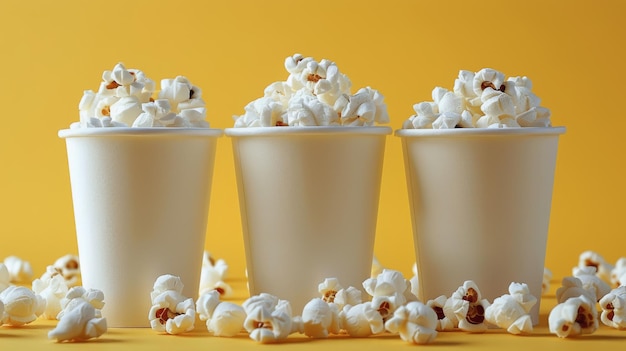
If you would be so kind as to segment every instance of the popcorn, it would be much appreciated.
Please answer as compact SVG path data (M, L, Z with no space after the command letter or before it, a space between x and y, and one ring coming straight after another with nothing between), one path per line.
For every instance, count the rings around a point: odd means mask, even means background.
M61 312L57 315L57 319L61 318L67 306L71 304L73 300L81 300L86 302L93 306L95 310L95 316L99 318L101 317L101 311L105 304L104 299L104 294L101 290L95 289L87 289L81 286L77 286L69 289L66 294L65 297L61 299L60 304L61 308Z
M80 265L78 256L70 254L68 254L59 258L51 265L46 268L46 272L42 275L40 279L46 281L50 280L53 276L60 275L64 280L66 285L69 287L77 286L80 280L81 274L80 269Z
M500 128L523 127L550 127L550 111L540 106L540 99L531 92L532 84L527 77L512 77L505 80L504 74L489 68L485 68L475 73L464 70L460 71L458 77L455 81L453 91L438 87L433 90L432 95L433 101L414 105L415 114L403 123L403 129L414 129L431 128L435 129L468 128Z
M251 339L261 343L274 343L285 339L292 333L302 330L302 321L297 319L292 319L291 304L287 301L278 299L277 297L263 292L262 294L253 296L244 301L243 306L247 316L244 322L244 327L248 332Z
M610 327L618 329L626 329L626 286L621 286L614 289L600 299L599 301L602 311L600 316L602 323Z
M616 263L610 274L610 281L613 287L618 287L621 285L626 285L626 257L621 257Z
M122 63L118 63L111 71L105 71L98 91L85 90L79 104L80 122L71 124L71 128L133 127L166 127L209 128L209 123L205 120L206 114L205 104L201 97L201 89L194 85L184 76L178 76L173 79L161 79L161 90L156 101L151 97L155 91L155 83L140 70L126 68Z
M354 95L350 94L351 83L348 77L339 71L338 67L334 62L324 59L319 62L309 57L305 58L298 53L285 59L285 67L289 75L286 81L271 83L264 91L264 96L251 102L245 108L245 113L240 116L233 116L235 127L305 126L370 126L376 123L389 123L389 118L387 108L382 95L377 91L368 87L358 90Z
M338 334L340 330L339 311L336 305L319 298L314 298L304 306L301 318L302 318L302 329L304 334L313 338L328 338L329 333Z
M1 292L10 286L10 282L11 278L8 269L4 263L0 263L0 292Z
M407 299L404 295L406 291L410 291L410 285L399 271L384 269L382 273L375 278L371 278L367 279L363 282L363 286L367 293L372 296L371 304L380 314L384 321L394 312L396 308L406 303Z
M489 304L487 300L481 298L481 293L474 281L468 280L454 292L450 298L446 302L444 308L445 315L452 320L455 318L458 320L458 327L462 330L470 332L482 332L486 331L487 327L485 323L485 311Z
M445 314L444 309L446 303L448 299L445 295L441 295L436 298L427 301L426 305L430 307L436 314L437 318L436 331L448 331L452 330L458 326L458 320L453 314L450 318Z
M542 295L544 295L548 293L550 289L550 286L553 275L551 271L548 268L544 267L544 271L542 283Z
M196 304L196 310L201 321L206 321L207 330L214 336L230 337L236 335L243 330L243 324L246 318L246 313L242 307L232 303L220 301L220 293L214 289L200 296Z
M340 311L339 316L341 327L349 335L353 337L366 337L384 332L384 322L382 316L371 303L367 302L356 305L347 305Z
M438 322L437 315L434 310L418 301L413 301L396 309L392 317L385 322L385 329L392 333L398 333L403 341L416 344L424 344L432 342L438 334L436 329Z
M193 329L195 321L195 305L192 298L188 298L182 295L183 284L179 277L171 275L162 275L156 279L151 294L152 306L148 315L152 329L159 332L165 332L169 334L179 334Z
M232 287L223 281L226 275L228 268L228 266L224 260L220 259L216 261L211 256L209 252L205 251L203 257L199 288L199 297L210 291L215 290L223 297L229 297L232 293Z
M14 326L21 326L32 322L38 318L44 311L46 302L42 297L36 294L31 290L25 287L17 286L10 286L0 293L0 299L4 306L4 312L0 319L0 324L8 324Z
M573 275L576 275L576 270L589 266L595 267L598 276L605 281L609 283L611 272L614 267L610 264L606 262L604 258L598 253L590 250L581 253L579 256L578 266L573 269Z
M557 289L556 294L556 299L558 303L563 303L568 299L572 297L577 297L583 295L589 299L593 301L597 300L596 291L584 288L582 282L579 278L573 277L565 277L562 281L562 286Z
M102 318L98 310L86 300L79 298L75 298L70 301L64 309L55 328L48 332L49 339L55 339L59 342L66 341L82 341L99 337L107 331L107 326L106 319Z
M324 302L330 303L334 302L337 292L343 289L337 278L326 278L323 282L318 285L318 290L321 295L322 293L322 298Z
M46 302L45 308L42 314L42 317L48 319L56 319L61 309L61 301L66 295L68 291L68 287L64 278L52 266L47 266L47 272L42 277L41 279L35 279L32 283L32 288L33 292L41 296Z
M610 292L611 289L609 285L596 275L596 268L592 266L586 266L588 267L576 268L574 270L574 276L580 280L584 289L588 290L593 292L597 300L598 300L605 295Z
M30 282L33 276L33 271L29 262L22 259L16 256L10 256L5 258L4 263L9 273L10 277L10 281L16 283L23 283Z
M550 332L562 338L571 337L586 334L590 334L598 330L599 324L597 317L597 311L595 305L595 301L590 299L585 294L578 297L571 297L555 306L551 311L548 318Z
M485 319L490 323L505 329L512 334L527 334L533 331L532 321L529 313L532 308L537 302L537 298L530 294L527 284L521 283L511 283L509 287L509 293L495 299L492 304L485 309Z
M333 302L332 303L337 306L338 310L342 310L346 305L353 305L351 306L357 305L363 302L362 297L362 293L360 289L350 286L344 289L340 289L336 294Z

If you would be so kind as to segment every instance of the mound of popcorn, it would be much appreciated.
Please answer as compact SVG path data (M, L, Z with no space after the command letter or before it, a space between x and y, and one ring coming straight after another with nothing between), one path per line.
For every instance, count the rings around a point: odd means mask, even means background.
M340 71L335 63L324 58L319 62L310 57L304 57L300 53L286 58L284 65L289 74L286 81L279 81L272 83L264 89L264 95L245 106L245 114L233 117L235 121L234 127L310 126L370 126L376 124L389 123L389 118L384 98L378 91L368 87L362 88L352 95L351 90L351 80Z
M490 68L484 68L477 72L461 70L452 90L440 87L434 88L432 92L433 101L421 102L413 106L415 113L403 123L403 129L415 129L488 128L524 127L547 127L551 126L549 109L540 106L540 100L532 91L532 81L526 77L510 77L505 79L505 74Z
M99 88L96 92L92 90L85 90L79 104L80 122L73 123L69 128L136 127L171 127L194 128L208 128L209 124L206 120L206 110L201 89L191 83L188 78L181 76L161 80L160 91L156 92L156 85L154 81L146 76L143 71L136 69L127 69L122 63L118 63L111 69L103 72Z

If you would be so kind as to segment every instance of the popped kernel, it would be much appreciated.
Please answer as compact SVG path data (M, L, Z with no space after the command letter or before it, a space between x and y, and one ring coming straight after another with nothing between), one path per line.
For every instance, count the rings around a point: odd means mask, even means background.
M611 287L596 274L596 268L592 266L587 266L585 267L580 267L574 268L574 276L580 280L584 289L591 291L595 294L597 300L611 291Z
M249 334L250 338L261 343L274 343L286 339L290 334L302 331L302 324L301 319L292 317L291 305L288 301L279 299L275 296L265 293L248 298L242 305L247 315L244 323L244 327Z
M232 295L232 289L229 284L224 282L228 268L226 262L222 259L215 260L208 251L204 251L199 287L199 297L210 291L215 290L224 298L228 297Z
M4 263L0 263L0 292L1 292L10 286L10 279L11 281L10 274L8 270L8 269Z
M596 331L599 326L595 301L590 299L585 295L581 295L577 297L571 297L554 307L549 314L549 328L550 332L562 338L578 336L584 334L590 334Z
M399 334L402 340L415 344L424 344L433 342L437 335L438 317L434 310L420 302L413 301L397 308L391 318L385 322L385 329L390 332Z
M10 277L10 281L14 283L23 283L30 282L33 276L33 271L31 266L29 262L20 258L16 256L9 256L4 259L4 263L9 273Z
M302 333L313 338L327 338L329 334L337 334L340 332L339 311L337 307L334 303L329 303L319 298L314 298L305 305L302 312Z
M46 319L56 319L61 310L61 301L66 295L68 291L68 287L64 278L58 271L51 266L47 266L47 273L42 278L33 280L32 285L32 290L43 298L46 302L45 308L41 316Z
M165 332L168 334L178 334L192 330L195 322L195 305L192 298L188 298L182 295L183 284L179 277L171 275L161 275L155 282L151 294L152 306L148 315L152 329L159 332Z
M482 299L480 291L477 285L473 281L469 280L463 283L451 296L446 302L444 309L445 315L452 319L453 314L458 322L458 327L462 330L470 332L482 332L486 331L487 327L485 323L485 310L490 305L486 299Z
M77 286L69 289L66 294L65 297L61 299L60 304L61 308L61 312L57 315L57 319L60 319L66 307L74 300L81 300L85 301L94 307L96 317L101 317L101 311L105 304L104 299L104 294L101 290L95 289L90 288L88 289L81 286Z
M533 329L532 321L529 313L532 307L536 304L537 300L530 292L527 284L521 283L511 283L509 287L509 293L495 299L492 304L485 309L485 319L490 323L505 329L512 334L527 334L532 333Z
M568 298L584 295L588 298L593 301L597 301L595 290L591 290L584 288L582 282L579 278L573 277L563 277L561 285L556 291L556 299L558 303L564 303Z
M53 263L52 267L60 273L65 280L68 287L72 287L77 286L81 278L80 263L78 255L67 254L61 257L60 257Z
M622 285L626 285L626 257L622 257L617 260L615 267L611 270L610 277L610 281L613 287L618 287Z
M0 301L2 301L4 305L4 313L0 322L0 324L7 324L13 326L22 326L30 323L34 321L44 312L45 306L45 300L40 296L36 294L31 290L25 287L19 286L10 286L0 293Z
M573 269L573 275L576 275L576 268L595 267L596 273L600 278L606 282L609 282L611 273L614 267L609 263L605 260L603 256L596 252L591 250L588 250L583 252L579 255L578 266Z
M207 330L214 336L227 337L235 336L243 330L243 326L246 316L244 309L240 306L233 303L220 301L220 294L217 290L212 290L200 296L196 303L196 309L198 316L201 321L206 321Z
M614 289L599 300L599 304L602 310L601 315L601 319L602 323L610 327L618 329L626 329L626 286L621 286Z
M365 337L378 334L384 332L384 322L380 313L368 301L354 306L348 305L344 306L339 315L342 330L352 337Z
M331 277L333 278L326 278L323 282L318 285L318 293L322 294L322 298L324 302L330 303L334 302L337 292L343 289L337 278Z
M350 286L344 289L340 289L336 294L333 302L337 307L340 312L346 305L350 305L354 306L363 302L362 291L354 287Z
M107 324L106 319L101 317L96 308L86 300L77 298L70 301L65 307L55 328L48 332L48 338L55 339L59 342L66 341L82 341L99 337L107 331Z
M437 322L436 331L449 331L453 329L458 326L458 319L454 316L449 317L445 314L444 309L445 304L448 299L445 295L441 295L436 298L427 301L426 305L430 307L436 314L437 318Z

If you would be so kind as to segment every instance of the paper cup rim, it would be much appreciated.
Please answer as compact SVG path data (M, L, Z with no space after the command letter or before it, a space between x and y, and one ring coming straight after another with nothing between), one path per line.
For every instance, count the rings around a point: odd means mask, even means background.
M123 127L111 127L109 128L87 128L65 129L59 130L58 135L61 138L83 137L94 136L142 136L165 135L177 135L200 136L209 136L218 137L223 134L223 130L212 128L188 128L166 127L143 128Z
M254 127L232 128L226 128L224 131L227 136L235 137L258 136L309 135L345 134L348 135L356 134L361 135L388 135L392 133L392 128L388 126L362 126L358 127L346 126L290 126L280 127Z
M513 135L559 135L565 133L566 129L567 128L559 126L560 127L523 127L501 128L465 128L443 129L400 129L395 131L394 135L400 137L437 137L460 136L490 136Z

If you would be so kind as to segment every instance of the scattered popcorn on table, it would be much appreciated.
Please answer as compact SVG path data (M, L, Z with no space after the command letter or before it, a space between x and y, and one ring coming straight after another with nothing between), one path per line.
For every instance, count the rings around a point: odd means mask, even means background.
M573 268L573 275L576 276L576 272L577 268L591 267L595 267L598 277L599 277L606 282L609 282L611 273L614 267L606 261L599 253L589 250L581 253L579 256L578 266Z
M562 338L578 336L584 334L590 334L596 331L599 326L596 307L596 302L585 295L575 297L571 297L555 306L551 311L548 318L550 332Z
M444 312L444 307L448 298L444 295L440 295L439 297L427 301L426 305L430 307L436 314L437 318L437 322L436 331L451 331L458 326L458 320L454 316L452 321Z
M339 316L341 323L341 328L349 335L353 337L365 337L378 334L384 332L384 322L381 315L370 302L365 302L354 306L350 305L345 305L339 314Z
M285 300L281 300L277 297L263 292L262 294L253 296L244 301L243 306L247 316L244 322L244 327L248 332L251 339L261 343L271 343L278 342L285 339L292 333L302 331L302 321L298 318L292 318L291 304Z
M610 292L611 289L609 285L598 276L596 274L596 268L593 266L585 266L587 267L575 268L574 271L574 276L580 280L584 289L591 291L595 294L596 300L598 300L605 295Z
M0 293L11 285L10 282L11 281L10 274L8 270L8 269L4 263L0 263Z
M61 319L64 309L74 300L82 300L88 303L94 307L96 317L101 317L101 311L105 304L104 299L104 294L101 290L95 289L88 289L81 286L77 286L69 289L66 294L64 298L62 298L60 302L61 308L61 312L57 315L57 319Z
M452 320L452 314L458 321L458 327L462 330L470 332L483 332L487 330L487 326L485 323L485 311L489 304L487 300L481 298L481 294L475 282L468 280L463 283L448 299L444 307L444 313Z
M378 311L384 320L391 316L397 307L405 304L408 300L405 294L407 290L410 295L410 285L400 272L388 269L384 269L382 273L375 278L366 279L363 283L363 287L368 294L372 296L371 306ZM410 300L417 300L417 298L410 297Z
M337 334L340 332L339 311L337 306L333 303L329 303L319 298L314 298L305 305L302 312L302 324L303 334L313 338L327 338L329 334Z
M10 277L10 281L14 283L22 283L31 282L33 275L33 271L29 262L22 259L16 256L9 256L4 259L4 263L9 273Z
M542 295L546 295L549 292L553 275L551 271L548 268L544 267L544 271L542 285Z
M57 319L57 316L61 310L61 301L66 295L68 291L68 287L65 280L52 266L48 266L47 271L48 274L44 274L42 278L33 280L32 285L32 290L46 300L46 308L41 316L46 319Z
M212 290L218 291L223 298L228 297L232 294L232 288L226 283L224 281L228 268L228 266L223 259L216 260L211 256L209 252L205 251L204 253L199 286L199 297Z
M42 297L36 294L31 290L25 287L19 286L10 286L0 293L0 299L4 306L4 313L0 324L7 324L13 326L21 326L35 321L44 311L46 303Z
M532 321L529 313L532 308L537 302L537 298L531 294L526 283L511 283L509 287L509 293L495 299L492 304L485 309L485 318L488 322L501 328L505 329L512 334L527 334L532 333L533 329Z
M192 298L188 298L182 295L183 284L179 277L167 274L159 277L155 281L151 295L152 305L148 317L150 321L151 328L158 332L164 332L170 334L178 334L192 330L194 327L196 310L194 302Z
M402 340L416 344L424 344L432 342L437 335L437 331L438 319L437 315L433 309L417 301L413 301L397 308L394 312L393 316L385 322L385 329L390 332L399 334Z
M243 330L243 324L246 318L246 313L242 307L233 303L220 301L220 295L218 291L212 290L200 296L196 303L196 311L201 321L206 321L207 330L214 336L228 337L235 336Z
M602 323L610 327L618 329L626 329L626 286L621 286L614 289L600 299L599 303L602 310L600 319L601 318Z
M55 339L59 342L66 341L82 341L99 337L107 331L107 326L106 319L101 317L100 311L96 309L93 305L83 298L75 298L70 300L59 315L59 321L54 329L48 332L49 339Z
M626 257L622 257L617 260L615 267L611 270L610 277L610 282L613 287L618 287L621 285L626 285Z
M596 295L594 290L589 290L584 288L581 280L575 277L566 277L562 279L561 287L556 290L556 297L557 303L563 303L568 299L572 297L577 297L581 295L584 295L592 301L596 301L597 299Z

